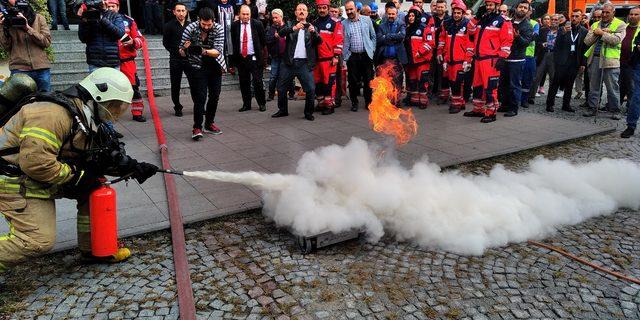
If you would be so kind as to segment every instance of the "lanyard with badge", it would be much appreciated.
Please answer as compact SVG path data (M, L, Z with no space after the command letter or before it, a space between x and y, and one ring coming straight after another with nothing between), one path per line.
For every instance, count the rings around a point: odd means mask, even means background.
M571 44L571 52L575 52L576 50L575 44L578 37L579 37L579 33L578 31L574 38L573 31L571 28L571 35L570 33L572 43Z

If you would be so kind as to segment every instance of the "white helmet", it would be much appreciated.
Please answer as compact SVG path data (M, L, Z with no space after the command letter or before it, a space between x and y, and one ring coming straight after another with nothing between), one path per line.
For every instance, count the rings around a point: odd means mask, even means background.
M133 96L133 88L128 78L121 72L113 68L104 67L95 70L81 81L79 85L85 89L90 94L94 101L101 103L105 103L111 101L116 100L130 104Z

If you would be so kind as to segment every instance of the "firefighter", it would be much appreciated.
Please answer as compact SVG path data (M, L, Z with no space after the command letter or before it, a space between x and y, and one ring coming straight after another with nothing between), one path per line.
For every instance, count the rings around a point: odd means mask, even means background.
M504 18L496 9L500 4L500 0L485 0L485 5L479 9L477 14L472 23L472 31L474 34L474 57L473 102L474 107L472 111L465 112L463 116L470 117L482 117L481 122L486 123L492 122L496 120L496 112L499 105L497 97L497 90L500 74L499 70L504 63L503 59L508 58L513 40L513 29L511 23Z
M312 23L323 41L318 46L317 64L314 70L314 76L316 87L316 98L318 102L317 108L325 115L334 113L336 92L336 73L337 75L341 54L342 56L343 39L342 24L333 19L329 14L329 0L317 0L317 10L319 17Z
M77 233L80 252L85 261L110 263L123 261L131 255L129 249L121 246L114 256L99 258L91 255L91 242L88 199L91 192L100 186L99 178L106 174L118 176L130 175L141 183L156 173L158 169L155 165L138 162L125 154L123 144L118 141L107 121L115 121L130 105L133 91L128 79L124 74L114 68L98 68L79 83L60 93L32 97L12 116L0 130L0 212L9 223L9 233L0 237L0 273L18 262L46 253L54 246L56 233L56 212L54 199L64 197L78 200Z
M137 74L137 67L134 60L137 56L137 51L141 49L145 40L140 32L134 19L128 15L121 14L124 22L125 30L125 35L118 43L119 48L120 66L120 71L126 75L132 86L134 94L131 104L131 111L134 121L141 122L146 122L146 119L143 115L144 106L141 94L139 89L140 85L140 81ZM119 0L107 0L107 8L118 14L120 5Z
M444 78L448 81L449 85L441 90L441 95L445 100L449 99L449 94L451 94L449 113L454 114L459 112L465 109L465 101L463 97L463 89L467 72L471 69L473 54L473 42L470 38L470 29L471 23L464 15L466 11L466 5L461 1L454 1L452 4L452 19L444 21L438 45L438 54L443 57L438 59L443 61Z
M414 106L418 106L421 109L425 109L429 102L428 93L430 64L436 45L434 21L429 15L427 20L418 7L413 5L405 17L406 31L404 44L407 52L408 62L405 68L407 75L407 99L404 101Z

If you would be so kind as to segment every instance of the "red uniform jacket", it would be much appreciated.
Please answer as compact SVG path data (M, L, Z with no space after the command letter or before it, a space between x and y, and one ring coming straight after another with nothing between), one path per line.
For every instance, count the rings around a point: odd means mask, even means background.
M472 61L474 49L474 43L470 38L471 32L470 27L474 27L468 19L464 18L457 24L453 19L446 20L443 22L438 45L438 55L441 55L446 63L451 64L461 63L465 61L470 62Z
M420 22L420 27L413 30L407 29L406 40L405 47L409 56L409 63L417 64L425 62L431 61L436 47L435 30L434 19L430 16L423 16L422 19L425 23Z
M342 25L340 22L336 21L328 15L325 17L320 17L313 23L317 33L319 34L322 39L322 43L318 47L318 61L328 60L336 56L340 56L342 54L343 42L343 36Z
M125 27L125 39L128 35L133 41L133 43L129 45L123 45L121 40L118 44L119 46L119 54L121 62L124 62L132 60L137 56L137 50L141 48L145 39L140 32L134 19L126 15L122 15Z
M471 31L475 33L474 53L477 58L506 58L510 55L510 50L513 40L513 30L511 22L506 20L503 16L497 13L490 13L479 19L475 18L472 24Z

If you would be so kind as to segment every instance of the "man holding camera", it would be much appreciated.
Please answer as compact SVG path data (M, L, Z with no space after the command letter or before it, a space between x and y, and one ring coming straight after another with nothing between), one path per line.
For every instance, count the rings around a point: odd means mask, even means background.
M44 49L51 45L51 36L48 25L44 17L33 10L26 0L8 0L5 4L5 9L0 15L0 24L3 28L3 32L0 32L0 46L9 53L9 67L11 74L24 73L28 75L35 80L39 91L45 92L50 91L50 62Z
M139 30L135 21L132 17L122 14L125 27L125 36L119 41L120 63L120 71L126 75L132 86L134 94L131 106L132 120L139 122L146 122L146 119L143 115L144 106L142 97L139 89L140 85L140 81L137 74L137 66L135 62L137 55L137 51L141 49L145 40ZM109 10L118 13L120 6L119 0L107 0Z
M119 48L118 44L125 34L125 28L122 16L118 13L107 10L107 0L84 0L84 2L77 12L82 20L80 23L78 33L80 41L86 44L86 57L89 68L89 72L101 67L106 67L119 68L120 64Z

